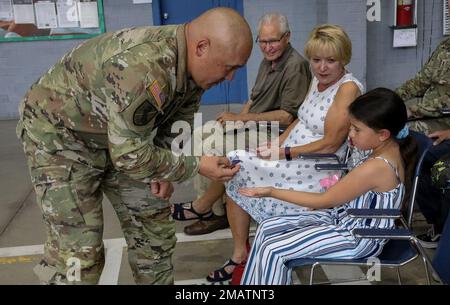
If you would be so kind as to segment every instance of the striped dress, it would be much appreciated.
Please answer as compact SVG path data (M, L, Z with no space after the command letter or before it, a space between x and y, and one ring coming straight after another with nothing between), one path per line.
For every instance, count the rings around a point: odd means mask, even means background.
M292 271L283 264L290 260L300 258L319 258L352 259L379 255L387 240L373 239L361 239L353 236L352 230L356 228L394 228L394 219L359 219L348 217L347 208L394 209L400 209L405 190L404 184L400 181L397 169L390 164L387 160L381 157L376 157L385 161L394 170L399 182L395 188L386 192L380 192L370 191L347 203L331 209L322 210L304 211L299 215L272 217L263 221L258 228L253 245L242 279L241 284L257 285L266 284L290 284Z

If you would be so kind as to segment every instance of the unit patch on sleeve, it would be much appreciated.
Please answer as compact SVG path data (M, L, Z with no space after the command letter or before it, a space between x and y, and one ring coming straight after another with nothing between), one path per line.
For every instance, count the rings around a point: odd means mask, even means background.
M161 90L161 87L158 81L156 80L154 80L152 84L147 88L148 92L152 95L159 109L160 108L161 109L165 99L165 97Z

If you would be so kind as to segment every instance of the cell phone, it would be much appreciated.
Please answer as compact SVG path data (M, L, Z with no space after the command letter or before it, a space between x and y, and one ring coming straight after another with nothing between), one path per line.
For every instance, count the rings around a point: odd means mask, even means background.
M242 162L242 161L238 159L235 159L231 161L232 166L234 166L239 163Z
M231 164L230 168L234 168L238 163L242 162L242 160L239 160L239 159L235 157L235 159L234 157L232 161L231 159Z
M441 114L446 115L450 114L450 108L445 108L440 110Z

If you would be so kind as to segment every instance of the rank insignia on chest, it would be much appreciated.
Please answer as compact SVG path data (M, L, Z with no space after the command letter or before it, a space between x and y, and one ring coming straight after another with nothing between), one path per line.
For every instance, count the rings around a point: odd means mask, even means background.
M147 88L148 92L152 95L158 107L161 109L164 102L164 95L161 90L161 87L158 81L156 80L154 80L152 84Z

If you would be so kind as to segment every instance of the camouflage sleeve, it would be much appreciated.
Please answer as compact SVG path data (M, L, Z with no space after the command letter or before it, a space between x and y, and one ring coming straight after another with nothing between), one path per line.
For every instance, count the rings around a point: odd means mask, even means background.
M422 97L430 86L432 82L432 70L435 64L436 58L434 53L420 71L416 75L415 77L407 81L398 88L397 87L396 91L404 101L410 100L411 98L418 97Z
M428 60L422 68L416 75L414 78L407 81L395 91L406 101L412 98L417 97L422 97L425 93L430 87L434 81L438 81L444 71L442 70L448 69L448 58L446 58L448 53L447 49L448 41L447 39L441 42L432 54Z
M199 168L199 161L197 157L181 155L176 157L171 151L154 145L151 135L154 128L156 117L161 111L153 96L147 92L147 85L152 82L152 78L156 79L165 77L167 73L164 68L153 63L143 64L140 57L129 51L117 58L110 59L104 66L105 73L108 80L106 89L108 98L108 111L109 115L108 134L110 155L114 165L117 169L125 173L134 179L148 183L153 180L176 181L183 181L195 175ZM156 54L143 54L148 58L155 58ZM143 112L144 116L138 114ZM143 107L147 111L142 111Z
M172 133L171 130L174 122L179 121L179 120L188 122L191 127L191 130L193 130L194 113L198 112L200 105L200 95L196 95L191 99L185 102L182 107L180 107L174 115L161 126L158 127L158 131L155 140L155 144L159 146L159 147L170 148L173 140L177 135L177 133Z
M450 93L449 87L450 57L450 38L447 38L437 47L428 61L414 79L408 81L396 90L407 102L407 106L411 112L416 117L440 117L439 109L448 108ZM409 99L413 97L419 97L417 98Z

